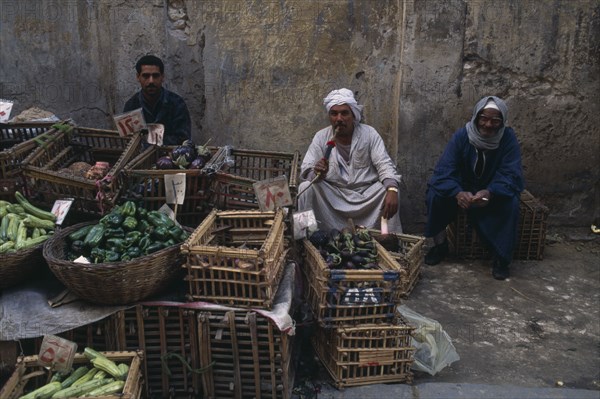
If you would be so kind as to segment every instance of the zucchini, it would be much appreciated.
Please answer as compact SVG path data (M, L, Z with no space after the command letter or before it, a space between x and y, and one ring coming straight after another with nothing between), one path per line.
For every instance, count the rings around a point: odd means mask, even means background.
M105 357L103 354L97 351L92 348L88 347L87 346L84 350L83 354L90 360L92 360L98 357Z
M123 370L119 369L115 362L103 356L99 356L91 360L92 365L97 368L106 372L117 379L124 379L126 373L123 373Z
M61 390L61 383L56 381L55 382L51 382L33 391L26 395L20 397L19 399L30 399L45 398L49 398L55 393Z
M15 243L12 241L8 241L0 245L0 253L3 253L8 251L9 250L14 248L15 247Z
M15 249L25 249L33 247L42 243L46 241L50 236L48 235L43 235L35 238L31 238L27 239L19 245L15 245Z
M39 218L33 215L27 215L27 216L24 220L27 226L28 227L35 228L35 227L44 229L49 230L54 230L56 224L52 221Z
M85 374L75 381L72 385L72 387L78 386L88 381L90 381L99 370L96 368L92 368Z
M93 380L93 379L77 386L71 386L68 388L63 389L53 394L51 398L54 399L61 399L74 398L79 397L97 388L105 385L114 380L112 379L99 379Z
M64 389L69 387L76 381L84 375L90 370L87 366L81 366L71 373L71 375L61 382L61 388Z
M39 208L31 204L19 191L15 192L15 197L20 205L21 205L27 214L33 215L41 219L50 220L48 221L56 222L56 216L51 212L46 211Z
M121 393L124 387L125 381L117 380L95 389L87 393L86 397L102 396L106 396L111 395L117 393Z

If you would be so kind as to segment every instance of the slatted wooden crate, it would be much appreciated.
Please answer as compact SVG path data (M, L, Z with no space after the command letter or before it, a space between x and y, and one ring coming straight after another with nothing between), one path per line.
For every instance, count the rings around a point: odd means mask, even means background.
M213 208L209 206L210 192L210 182L211 178L200 169L188 169L158 170L154 168L158 159L169 154L176 146L157 147L151 146L129 162L124 169L128 192L123 194L131 199L140 199L147 210L156 210L166 203L166 191L164 176L181 173L185 174L186 186L184 204L178 205L177 214L177 219L182 225L194 228L198 226L203 219ZM213 155L218 151L218 147L209 147Z
M401 300L403 281L408 281L408 273L380 244L376 243L377 248L379 269L358 270L340 269L329 269L320 253L308 240L303 240L305 257L303 270L306 276L307 284L306 294L308 302L321 325L325 327L333 327L344 324L373 323L385 321L392 319L394 315L396 306Z
M38 365L38 356L34 355L20 358L13 374L0 391L0 399L16 399L22 396L24 392L27 392L45 385L48 381L49 377L48 370ZM126 352L100 351L109 359L117 363L124 363L129 366L129 370L122 393L102 396L103 399L138 399L142 397L142 391L143 381L141 367L143 356L143 352L130 351ZM75 355L73 362L73 366L75 367L89 363L89 359L80 353Z
M417 283L419 278L423 262L423 254L425 239L424 237L405 234L399 234L391 233L396 239L397 250L388 251L400 266L407 271L406 275L402 273L401 277L402 281L400 290L402 297L408 297ZM381 235L379 231L373 230L372 236L377 239Z
M337 389L353 386L386 383L412 383L413 375L410 369L413 362L414 347L410 347L410 339L413 328L409 326L399 316L393 322L377 324L364 324L353 326L341 326L337 328L327 329L319 327L312 340L315 351L332 378Z
M182 253L186 256L185 268L188 273L186 278L189 288L187 297L189 301L207 301L222 304L270 309L282 274L285 259L284 230L284 215L281 209L272 212L248 211L219 211L214 209L204 220L186 241L181 246Z
M238 149L232 149L228 147L222 147L205 168L206 172L215 171L212 183L213 204L216 208L226 210L246 210L259 208L253 185L256 182L282 176L287 176L290 193L293 199L297 193L299 160L299 152L288 153L284 152L274 152ZM227 157L234 162L230 165L224 163Z
M293 337L281 332L269 319L252 311L222 311L198 312L198 334L201 368L208 370L202 374L205 399L238 398L286 399L291 398L294 376Z
M120 195L123 188L123 179L121 172L128 161L142 151L140 135L122 137L115 131L78 127L74 127L71 132L61 131L56 132L56 138L46 145L38 148L25 158L22 167L24 175L32 186L29 190L37 195L31 198L34 203L52 206L55 200L65 198L71 198L75 200L71 208L71 212L78 212L85 215L95 216L108 211L114 206ZM106 177L100 180L89 179L79 176L71 176L57 171L79 161L93 165L98 161L109 162L110 169Z
M513 255L513 259L524 260L542 260L543 256L547 227L546 223L549 211L544 205L529 192L525 189L520 196L520 216L517 243ZM491 257L491 253L482 242L476 231L469 222L466 211L459 210L456 220L447 227L447 234L451 253L460 258L475 259L486 259Z
M51 129L52 123L28 123L8 124L0 123L0 199L5 200L14 201L14 192L19 191L25 194L25 183L21 175L21 165L26 156L39 146L44 144L47 140L51 139L52 135L47 132Z

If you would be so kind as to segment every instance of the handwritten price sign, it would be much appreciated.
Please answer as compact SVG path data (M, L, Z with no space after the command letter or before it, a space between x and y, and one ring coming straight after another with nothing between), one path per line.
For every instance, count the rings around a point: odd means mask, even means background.
M5 122L9 119L13 105L13 102L9 100L0 99L0 122Z
M120 135L124 137L138 132L142 130L147 128L145 120L143 115L142 108L138 109L114 116L114 120L118 131Z
M289 190L289 185L286 176L281 176L276 178L260 181L253 184L253 187L258 201L259 207L261 211L269 211L281 207L289 206L293 204Z
M164 174L165 189L166 199L166 203L171 204L176 204L180 205L184 203L186 187L186 173L177 173L175 174Z
M77 348L77 344L62 338L52 335L48 335L43 338L38 358L38 363L43 366L51 368L57 371L66 371L71 369L73 361Z

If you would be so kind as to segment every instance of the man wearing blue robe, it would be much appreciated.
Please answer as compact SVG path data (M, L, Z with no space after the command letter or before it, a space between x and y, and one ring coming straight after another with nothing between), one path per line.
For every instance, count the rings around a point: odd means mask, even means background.
M433 175L428 183L427 198L428 217L425 236L433 239L434 245L425 256L425 264L434 265L442 261L448 253L448 244L445 232L447 225L455 219L459 207L465 210L471 225L475 227L484 244L488 246L493 255L492 275L495 279L503 280L509 277L509 266L516 243L519 218L519 208L520 194L524 188L524 181L522 172L520 147L513 129L507 126L508 109L504 101L496 96L488 96L481 99L475 106L471 120L463 127L455 132L435 168Z

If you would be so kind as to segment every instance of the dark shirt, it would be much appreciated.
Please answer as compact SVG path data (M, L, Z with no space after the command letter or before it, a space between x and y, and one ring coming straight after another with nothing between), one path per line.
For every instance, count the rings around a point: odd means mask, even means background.
M146 123L159 123L164 125L165 129L163 140L163 145L179 145L184 141L191 138L191 120L188 109L182 97L170 91L162 88L159 100L153 109L144 99L141 91L138 92L129 99L125 104L123 113L137 109L142 108Z

